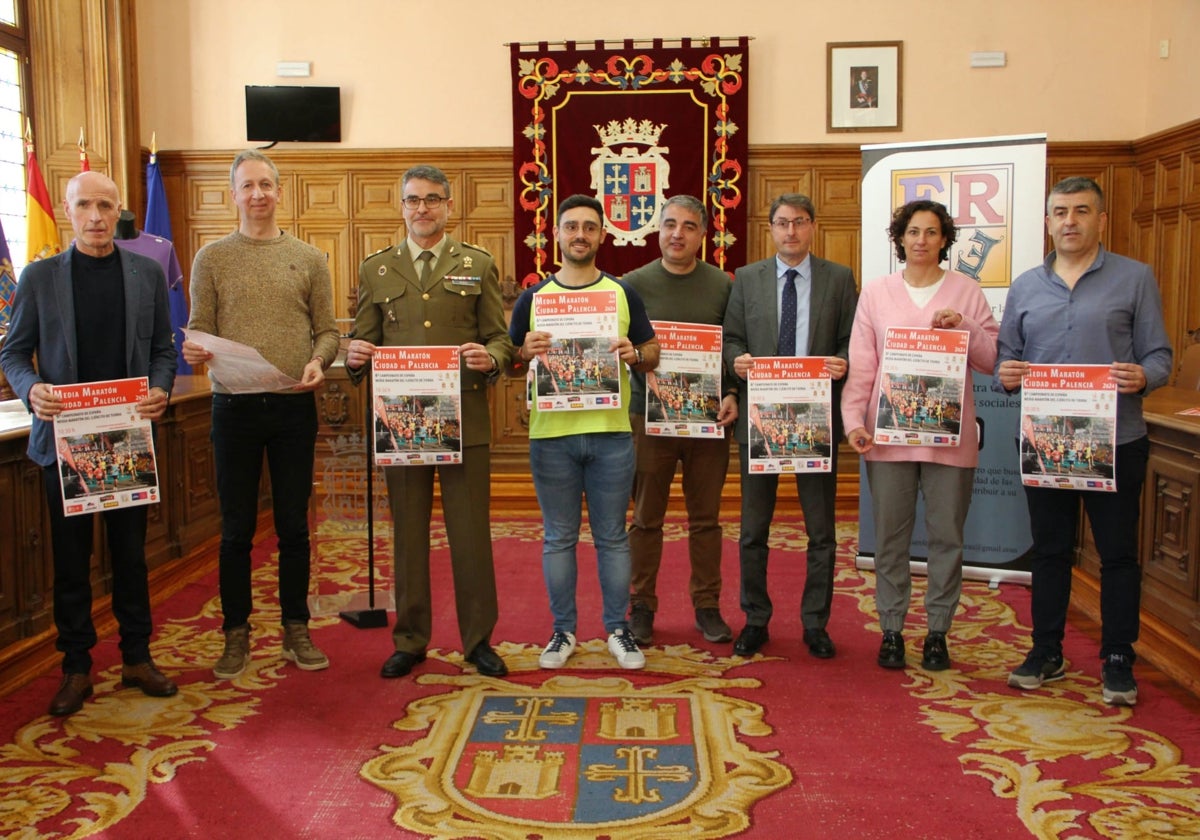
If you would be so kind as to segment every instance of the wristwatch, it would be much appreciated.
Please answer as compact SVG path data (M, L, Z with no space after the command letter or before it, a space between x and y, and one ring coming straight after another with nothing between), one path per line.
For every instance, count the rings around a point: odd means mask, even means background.
M635 364L639 365L643 363L644 359L643 354L640 348L636 347L634 348L636 359Z

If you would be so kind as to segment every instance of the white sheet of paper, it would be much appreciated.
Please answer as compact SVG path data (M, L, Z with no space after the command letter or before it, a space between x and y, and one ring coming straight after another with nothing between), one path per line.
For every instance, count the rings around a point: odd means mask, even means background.
M206 365L213 380L226 390L234 394L282 391L296 387L301 382L285 374L262 357L258 351L249 346L200 331L184 328L185 340L196 342L213 355Z

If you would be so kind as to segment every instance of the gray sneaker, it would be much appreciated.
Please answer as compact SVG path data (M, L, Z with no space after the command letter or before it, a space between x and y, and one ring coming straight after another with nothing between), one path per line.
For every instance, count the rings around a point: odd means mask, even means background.
M1008 683L1010 687L1026 690L1038 689L1043 683L1062 679L1065 675L1065 665L1061 652L1044 650L1036 647L1030 651L1023 663L1009 675Z
M631 605L629 621L629 628L636 642L641 645L647 645L651 644L653 632L654 613L645 603L635 602Z
M710 642L731 642L733 637L731 628L723 619L718 608L711 607L707 608L696 608L695 613L695 628L700 631L705 639Z
M329 660L325 654L312 643L306 622L287 622L284 627L284 634L282 646L282 656L286 659L293 661L301 670L310 671L321 670L329 667Z
M1105 703L1112 705L1132 706L1136 704L1138 691L1132 668L1133 664L1131 657L1121 654L1110 654L1104 661L1102 668L1102 696Z
M241 675L246 669L250 660L249 625L245 624L225 631L225 641L223 653L214 666L213 671L214 676L219 679L233 679Z

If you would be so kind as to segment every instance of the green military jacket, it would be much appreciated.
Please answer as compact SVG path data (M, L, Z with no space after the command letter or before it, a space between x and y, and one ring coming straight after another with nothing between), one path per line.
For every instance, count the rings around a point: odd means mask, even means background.
M470 342L482 344L497 363L497 373L510 364L514 350L508 335L496 266L490 253L483 249L448 237L424 287L419 281L407 239L396 246L377 252L364 260L359 269L358 303L355 320L355 337L380 346L456 346ZM488 444L491 437L487 387L496 378L461 366L463 446ZM368 372L366 366L348 372L355 382Z

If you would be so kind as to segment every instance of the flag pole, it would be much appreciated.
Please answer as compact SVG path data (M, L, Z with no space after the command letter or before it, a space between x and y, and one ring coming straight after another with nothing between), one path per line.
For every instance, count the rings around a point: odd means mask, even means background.
M80 161L80 172L86 172L90 171L90 164L86 148L84 129L81 125L78 143Z
M350 624L360 629L382 628L387 626L387 610L375 607L374 552L374 502L373 498L374 454L374 428L375 416L373 408L373 390L370 376L368 374L367 381L364 430L366 461L367 550L368 572L368 608L362 609L340 611L339 616Z

